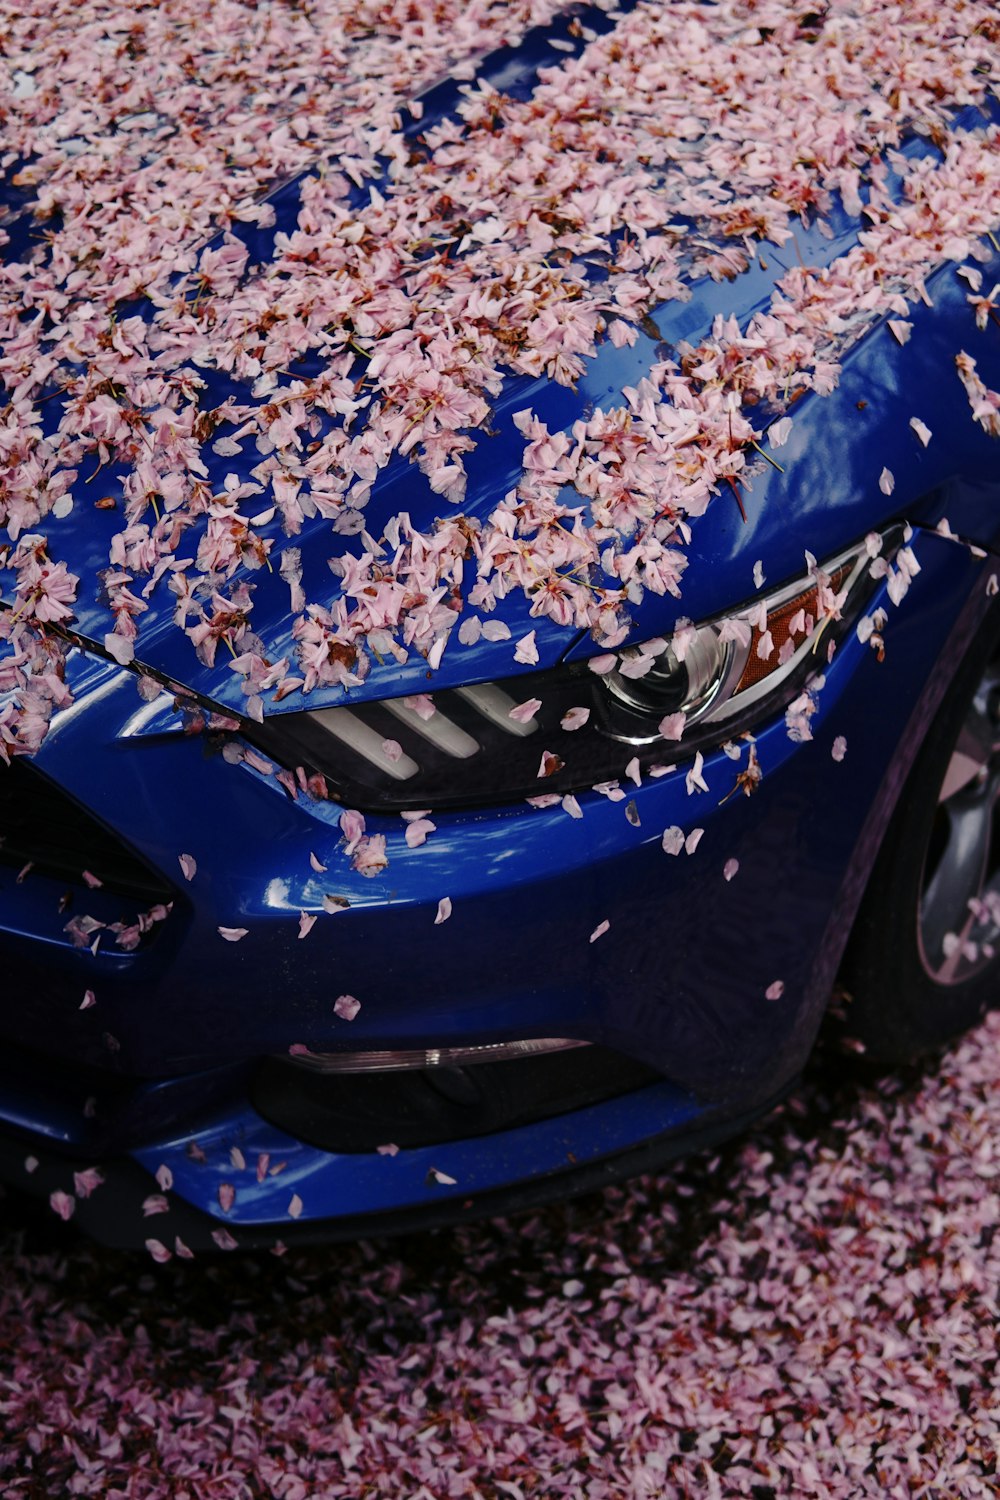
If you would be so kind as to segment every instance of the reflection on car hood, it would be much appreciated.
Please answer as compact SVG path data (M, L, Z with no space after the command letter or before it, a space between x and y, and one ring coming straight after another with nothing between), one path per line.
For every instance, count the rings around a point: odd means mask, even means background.
M655 365L675 358L679 345L707 340L717 317L729 318L741 329L772 300L776 283L797 264L826 265L856 245L863 220L834 202L823 223L800 228L792 241L749 256L748 268L729 282L688 276L679 294L643 315L631 343L599 339L574 386L532 376L507 374L464 462L469 482L460 510L470 525L484 524L518 485L526 446L514 418L528 410L552 433L565 432L597 411L622 405L623 393L639 385ZM743 497L721 485L709 511L693 520L690 556L698 565L685 573L683 598L648 592L636 604L622 640L669 632L678 615L702 617L736 606L750 594L752 561L763 555L771 578L793 573L801 564L802 530L791 524L816 504L835 511L834 524L820 523L808 538L815 551L823 551L824 524L833 550L847 539L859 513L847 490L830 494L828 449L811 452L820 482L806 485L811 424L836 425L836 417L813 415L818 402L806 395L796 413L799 462L793 485L776 465L755 460ZM295 535L277 539L267 564L219 580L228 595L244 584L251 592L254 648L272 660L297 654L292 629L298 611L288 580L292 551L301 555L301 587L307 601L328 602L338 591L331 571L382 540L393 518L405 513L417 531L432 532L437 518L455 517L455 507L397 445L397 452L373 483L371 496L346 533L332 529L329 518L308 515ZM491 639L461 640L462 613L455 616L448 649L439 662L412 650L403 661L376 650L366 679L350 690L359 697L372 697L499 677L552 664L569 651L599 649L564 626L531 613L530 601L518 590L496 600ZM110 622L104 589L112 538L122 530L122 468L81 465L72 512L57 524L57 554L80 579L74 627L85 637L102 643ZM172 624L177 602L164 577L152 587L139 623L137 662L218 702L237 709L245 702L242 687L224 649L210 662L196 659L191 641ZM253 262L295 234L308 178L302 174L270 196L275 222L236 227L231 238L244 241ZM481 68L480 81L497 79L511 98L527 97L536 81L539 59L554 34L553 29ZM260 456L251 439L244 450L231 441L220 450L208 437L200 447L205 482L215 494L249 481ZM265 408L273 393L194 358L205 387L198 403L203 414L232 402L246 410ZM419 130L430 134L451 114L458 97L452 84L429 94ZM320 681L308 700L314 706L341 700L344 688ZM179 536L177 555L193 557L204 522ZM284 376L310 378L317 373L315 354L291 363ZM154 320L152 304L119 310L119 316ZM898 352L886 345L886 383L894 382ZM273 707L281 713L302 706L303 696L294 692ZM42 417L51 429L59 418L60 402L54 401ZM367 185L353 196L359 212L372 191ZM579 51L569 29L554 41ZM760 411L754 425L763 432L772 413ZM370 413L360 412L351 431L362 431ZM910 156L926 155L926 143L914 141ZM580 497L568 491L566 504L582 506ZM955 123L980 124L979 114ZM223 249L222 236L206 249ZM532 643L513 654L524 636Z

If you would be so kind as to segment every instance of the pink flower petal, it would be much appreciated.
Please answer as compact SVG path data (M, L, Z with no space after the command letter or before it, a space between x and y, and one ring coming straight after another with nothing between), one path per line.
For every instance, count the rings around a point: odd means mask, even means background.
M536 642L536 632L533 630L516 642L514 657L515 661L524 664L536 664L539 658Z
M122 666L126 666L133 662L135 656L134 641L113 632L104 634L104 645L107 652Z
M686 714L682 712L676 712L662 718L658 727L658 731L663 738L672 741L678 741L682 738L686 722Z
M672 855L678 855L685 846L685 835L679 826L673 825L665 830L662 836L662 847L665 852Z
M428 721L436 711L436 706L430 696L425 694L410 695L403 698L404 705L413 711L421 720Z
M74 1192L76 1197L80 1199L86 1199L99 1187L104 1183L105 1179L102 1173L97 1168L88 1168L81 1171L74 1172Z

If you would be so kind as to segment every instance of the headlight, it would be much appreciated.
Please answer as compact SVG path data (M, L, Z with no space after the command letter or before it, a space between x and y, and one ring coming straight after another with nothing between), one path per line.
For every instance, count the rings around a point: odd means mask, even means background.
M696 630L682 647L669 642L653 656L651 665L645 667L649 656L648 646L640 648L633 658L626 653L623 666L636 659L645 669L640 677L628 676L619 665L604 678L608 691L619 703L650 718L655 714L665 715L682 712L689 723L704 715L718 698L728 677L734 656L733 644L724 640L718 627L707 625Z
M868 572L874 549L863 542L788 585L722 618L680 626L670 640L653 640L606 656L500 682L275 717L249 734L277 760L322 771L335 797L358 809L383 811L482 804L581 789L621 776L634 756L644 768L690 756L699 746L722 741L778 709L793 696L809 672L823 670L833 643L855 617L872 585ZM895 530L881 541L898 542Z

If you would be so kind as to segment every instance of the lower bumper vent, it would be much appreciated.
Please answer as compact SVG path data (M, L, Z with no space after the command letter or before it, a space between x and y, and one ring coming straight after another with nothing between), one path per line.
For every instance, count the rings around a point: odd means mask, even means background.
M0 864L20 869L29 864L39 872L75 885L84 884L84 871L91 873L110 891L133 897L139 905L170 901L173 893L169 885L115 835L30 763L18 758L8 767L0 765Z
M334 1153L367 1153L388 1142L411 1149L504 1131L580 1109L661 1080L663 1076L642 1064L602 1047L588 1046L565 1051L460 1067L439 1067L408 1072L368 1073L314 1073L281 1059L269 1059L261 1065L251 1089L251 1104L265 1120L308 1143Z

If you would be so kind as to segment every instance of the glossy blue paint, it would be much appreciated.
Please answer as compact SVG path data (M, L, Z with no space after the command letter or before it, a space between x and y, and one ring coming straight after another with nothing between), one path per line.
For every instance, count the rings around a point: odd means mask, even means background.
M390 865L378 878L362 880L344 857L337 804L290 798L273 775L229 763L200 736L185 734L170 698L143 705L133 675L81 649L69 661L75 703L56 720L37 760L38 771L103 822L171 886L173 913L137 951L76 949L65 929L69 912L109 922L136 917L125 897L72 880L3 872L0 941L8 993L32 998L3 1017L0 1118L16 1136L104 1162L110 1177L126 1150L143 1169L171 1168L176 1196L222 1225L286 1225L291 1194L302 1197L304 1223L448 1202L606 1159L661 1134L747 1113L793 1080L809 1052L881 832L930 715L987 602L985 583L996 563L932 532L938 521L987 548L1000 544L1000 479L995 446L972 422L953 356L966 347L989 385L1000 388L1000 341L975 331L962 283L949 265L932 277L905 349L878 325L848 354L837 393L798 402L780 473L761 463L746 501L747 521L723 494L694 525L682 601L647 597L634 613L631 640L669 632L679 614L705 620L753 598L752 564L761 560L769 587L802 574L804 549L827 557L897 517L913 522L920 571L900 611L874 586L868 608L885 605L891 617L884 663L849 633L826 672L810 743L793 744L780 714L752 725L764 781L749 799L736 786L738 766L719 750L705 756L708 793L688 793L685 764L634 789L618 769L639 822L596 792L581 792L582 819L524 804L435 814L436 831L421 849L408 849L400 817L368 815L368 832L385 834ZM317 1051L417 1048L557 1035L591 1041L656 1067L664 1081L536 1124L389 1156L323 1153L268 1124L253 1111L247 1090L258 1060L301 1044ZM484 519L517 482L522 447L512 416L529 405L555 431L593 407L609 405L682 340L698 340L720 312L746 323L796 256L824 265L855 242L858 226L834 205L828 237L813 225L763 256L735 284L693 283L690 300L656 310L632 349L601 345L575 391L528 379L508 379L469 463L469 513ZM240 683L223 658L207 669L171 621L174 600L160 585L141 624L144 663L221 708L241 709ZM375 665L357 700L521 675L510 642L452 645L434 674L422 659ZM60 553L84 579L96 579L122 512L99 510L83 474L73 514L60 524ZM378 479L364 521L373 537L402 509L424 526L445 509L413 465L399 459ZM594 654L594 642L532 617L522 597L500 606L514 639L535 629L542 667ZM547 61L562 22L482 65L497 87L522 95ZM291 649L288 591L277 572L253 574L255 624L279 652ZM309 596L330 593L329 556L363 545L315 520L299 535ZM108 615L95 591L78 603L81 633L100 643ZM662 831L703 829L695 855L663 853ZM428 91L423 128L455 107L454 84ZM219 1183L234 1180L233 1147L247 1159L231 1214L218 1206ZM279 230L295 221L298 182L274 191ZM275 705L276 717L341 700L333 689ZM255 462L207 456L215 484ZM362 1001L355 1021L338 1019L333 1001L346 992ZM211 373L211 402L248 392ZM286 1168L257 1182L252 1163L260 1153ZM272 234L240 230L255 255L266 255ZM935 432L925 451L908 424L917 415ZM199 873L189 885L177 864L181 852L195 856ZM891 499L877 485L883 465L897 478ZM301 912L319 918L305 941L297 937ZM241 943L225 943L218 927L247 928ZM434 924L441 896L454 902L450 920ZM328 894L347 898L348 910L323 912ZM104 470L99 486L114 496L118 477ZM849 744L845 761L830 755L837 735Z
M289 1173L239 1195L244 1222L283 1221L292 1190L304 1197L306 1217L337 1217L448 1197L448 1184L425 1183L430 1165L454 1177L465 1194L544 1175L563 1165L567 1148L580 1162L622 1150L683 1121L743 1112L793 1078L809 1049L840 951L827 930L846 883L856 879L856 852L925 690L929 661L947 659L952 629L986 599L982 564L964 545L921 533L913 541L922 569L903 608L893 616L885 664L850 637L828 670L811 743L793 745L780 719L757 733L764 780L753 798L730 797L737 767L720 753L705 760L710 793L687 794L684 766L633 791L641 826L628 823L621 804L585 795L583 820L525 806L443 816L426 847L408 851L397 819L370 820L390 838L390 868L375 882L349 876L328 805L290 801L267 777L204 755L199 742L173 733L144 741L113 738L137 702L128 673L90 673L92 701L76 720L57 725L41 756L42 767L89 805L115 806L117 830L167 873L183 849L201 861L179 922L132 956L81 953L61 943L47 885L25 881L35 906L4 926L13 984L32 986L37 1001L8 1022L9 1042L121 1077L191 1072L306 1044L316 1050L492 1041L527 1035L564 1034L598 1042L663 1068L665 1083L557 1120L479 1140L401 1153L402 1158L335 1157L288 1139L254 1115L237 1084L232 1103L202 1119L196 1096L136 1153L143 1166L171 1165L179 1193L203 1211L220 1214L215 1193L231 1147L290 1161ZM330 889L350 892L351 910L321 917L305 943L296 938L299 910L314 910ZM671 824L706 830L694 857L664 855L659 836ZM34 1123L22 1095L15 1112L0 1092L0 1111L21 1129L45 1130L53 1105L41 1093ZM337 993L362 999L360 1016L348 1024L332 1014ZM209 1154L210 1170L184 1163L181 1146L193 1135ZM441 894L453 896L454 916L438 928L432 920ZM218 938L217 923L250 929L238 946ZM829 749L836 734L848 736L848 758L835 763ZM310 849L330 866L323 877L309 869ZM83 988L95 989L97 1005L77 1011ZM611 929L592 946L588 935L606 918ZM726 883L721 867L734 856L740 872ZM116 768L113 799L106 791L108 756ZM776 978L786 985L779 1001L764 998ZM163 787L184 787L184 796L165 798ZM202 1095L209 1108L221 1074ZM38 961L37 937L52 945ZM141 1096L130 1112L142 1122Z
M174 1191L225 1226L293 1225L288 1209L294 1193L302 1200L302 1223L458 1201L517 1182L531 1182L623 1151L654 1134L683 1129L709 1112L694 1096L664 1081L595 1106L490 1136L387 1154L333 1154L309 1147L264 1121L249 1107L215 1115L195 1131L150 1145L134 1153L151 1175L163 1164L173 1172ZM217 1195L222 1182L237 1186L236 1202L229 1213L222 1212ZM233 1170L232 1148L242 1151L247 1168ZM256 1164L263 1154L269 1158L262 1181L257 1181ZM435 1173L456 1179L453 1183L441 1180Z
M966 394L952 372L955 352L969 346L988 384L1000 385L1000 352L995 339L976 333L966 301L967 287L947 265L928 281L932 306L913 309L914 337L901 349L883 323L873 328L847 356L840 388L832 397L807 396L795 406L793 436L781 453L783 476L760 460L743 521L734 500L724 492L695 523L681 601L648 594L635 612L629 640L669 633L678 617L702 619L731 609L752 595L752 564L760 557L771 583L800 574L804 547L826 556L895 516L934 523L949 503L951 525L972 535L994 537L996 466L990 439L969 420ZM692 281L689 300L667 303L653 312L633 348L602 342L574 389L544 379L508 376L494 406L488 434L476 433L476 446L465 460L469 479L466 513L483 521L518 483L523 442L513 423L514 414L528 407L554 431L567 429L588 410L621 405L623 388L638 383L656 359L671 356L679 343L707 337L716 315L734 316L741 326L767 305L778 281L801 257L807 265L825 266L856 244L859 225L834 202L824 232L815 221L782 247L765 244L748 271L734 282ZM536 669L513 661L513 642L460 644L455 636L436 672L417 654L404 663L374 661L364 684L349 691L330 686L267 704L272 717L346 700L361 701L521 675ZM175 599L161 581L142 619L141 656L151 668L235 713L245 708L240 681L222 650L211 669L198 661L191 643L173 623ZM77 485L75 511L60 523L60 553L84 581L77 607L80 634L100 645L108 622L98 583L112 537L121 527L121 511L94 509L93 476L83 473ZM423 529L454 510L434 494L414 463L397 455L379 476L364 514L365 529L377 540L390 519L405 510ZM364 551L363 538L334 534L328 522L316 516L290 542L301 549L304 587L311 600L333 597L329 558ZM274 569L245 574L253 591L253 627L267 640L271 659L294 654L288 587ZM592 642L531 614L528 601L519 593L503 601L502 612L515 640L534 629L541 667L595 651ZM542 60L553 60L546 29L524 50L496 55L508 88L520 76L528 86ZM961 469L949 440L923 451L909 426L915 391L934 391L933 408L922 417L942 435L945 424L961 444ZM205 369L205 406L262 401L225 373ZM210 482L220 490L228 472L247 480L259 454L220 458L207 444L202 453ZM296 182L273 194L279 229L292 230L299 201ZM1000 101L993 100L989 114L969 107L956 117L956 128L1000 118ZM897 474L897 487L890 500L877 487L883 464ZM914 139L903 150L911 157L940 154L925 141ZM121 477L104 468L100 491L114 496ZM983 265L984 277L1000 276L1000 256L992 254ZM56 425L60 403L53 399L43 410L43 421ZM187 545L197 547L198 526L187 533Z
M315 1050L443 1044L451 1039L563 1034L606 1042L681 1078L725 1087L774 1049L774 1007L761 1014L758 998L775 977L785 979L789 1011L797 993L796 974L770 972L794 931L806 938L802 908L789 929L761 923L756 897L750 908L758 936L745 933L748 893L767 883L779 848L802 907L813 908L810 933L822 919L850 853L847 831L862 822L924 674L928 641L943 640L977 565L958 545L927 536L917 554L931 553L914 587L916 603L892 621L902 635L918 619L919 642L882 668L856 640L848 639L828 672L816 724L847 735L867 695L879 697L888 718L881 740L869 729L849 770L829 762L817 743L793 746L780 718L757 735L764 782L754 798L730 797L739 768L718 750L705 760L710 794L687 795L684 767L630 790L642 825L633 828L619 803L581 793L584 818L523 806L436 814L437 830L421 849L408 849L400 817L368 815L368 831L385 833L390 865L379 878L360 879L343 855L337 805L290 799L274 779L205 754L201 741L175 733L127 741L114 738L137 703L132 675L120 671L53 728L37 763L79 801L111 820L120 836L175 883L176 911L147 947L128 958L102 947L95 958L68 945L53 883L31 880L17 888L11 928L59 949L46 963L100 997L65 1036L66 1054L153 1076L306 1045ZM51 1029L67 1004L53 982L49 996L12 1020L11 1041L63 1050ZM664 827L705 828L697 859L669 860L659 846ZM350 1024L332 1015L340 992L360 998L362 1013ZM199 875L189 888L176 865L181 851L199 860ZM297 938L299 912L322 913L306 941ZM438 900L447 894L455 905L450 921L434 927ZM742 860L739 879L723 883L720 868L731 855ZM326 893L347 897L350 909L322 915ZM250 929L238 945L220 940L218 925ZM98 892L81 895L85 910L103 915ZM592 947L586 939L607 918L613 929ZM825 780L831 793L817 810L813 798ZM320 875L309 866L312 851L329 868ZM818 850L840 849L829 869ZM671 963L663 966L666 921ZM286 980L277 1005L274 975Z

